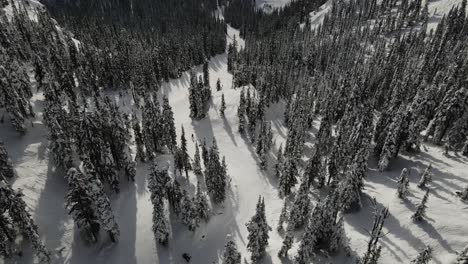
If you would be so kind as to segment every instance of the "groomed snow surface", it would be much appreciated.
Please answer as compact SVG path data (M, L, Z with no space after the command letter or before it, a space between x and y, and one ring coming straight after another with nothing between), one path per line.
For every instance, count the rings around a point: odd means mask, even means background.
M196 232L190 232L174 215L170 214L172 233L168 249L155 244L152 229L152 206L147 186L148 164L139 164L135 183L122 182L121 194L111 196L113 206L121 231L120 241L113 245L104 233L97 245L86 245L79 236L72 219L68 216L64 207L64 198L67 188L63 172L57 171L49 158L45 128L42 121L44 99L41 93L36 94L32 100L37 116L28 127L28 133L21 138L7 122L0 126L0 137L4 142L14 164L18 177L13 180L13 188L23 190L28 205L46 245L53 253L53 263L68 263L72 264L93 263L125 264L140 263L178 264L186 262L180 256L186 252L192 256L191 263L209 264L218 263L225 244L231 238L235 240L243 258L251 261L246 246L247 231L245 224L255 212L255 207L259 194L265 198L267 218L271 229L268 250L262 263L291 263L297 249L300 233L296 234L294 247L290 252L290 259L279 259L277 255L284 237L275 230L283 202L278 195L278 181L274 176L272 167L275 162L276 149L284 142L287 134L283 121L284 104L272 105L267 112L267 119L271 121L274 133L275 151L271 153L268 172L260 170L254 148L248 138L243 137L237 132L238 124L237 111L240 89L232 89L232 75L227 72L227 53L211 58L209 65L211 86L213 91L212 103L208 116L200 121L194 121L189 118L189 105L188 98L189 74L185 73L181 78L162 84L160 95L167 95L174 112L177 130L179 137L181 125L185 128L190 156L194 154L194 141L205 139L209 144L215 136L221 155L225 155L231 180L226 201L223 206L213 208L213 215L207 224L202 223ZM379 206L390 206L390 215L385 224L386 235L380 242L383 247L380 263L409 263L426 244L433 248L433 263L447 264L468 244L468 204L461 202L454 193L468 185L468 159L452 153L444 155L443 150L434 146L425 146L425 150L416 155L401 155L392 162L388 171L381 173L375 169L376 162L372 159L365 185L364 209L345 216L346 223L345 228L354 256L363 254L369 237L366 230L372 225L372 210L367 197L376 197ZM424 192L416 186L422 172L430 163L433 167L433 182L428 185L431 191L428 203L427 221L416 224L410 219ZM410 170L410 194L404 202L395 196L397 178L404 167ZM328 258L320 256L312 263L354 263L354 258L341 255ZM5 262L10 263L34 263L34 258L29 245L24 245L24 255ZM195 191L197 178L191 173L189 183L182 177L177 180L193 195ZM243 45L237 30L228 27L228 43L235 35L239 44ZM222 118L219 113L223 92L226 100L226 117ZM324 191L312 190L311 195L314 205L317 198L324 195ZM172 165L169 154L158 157L158 162ZM316 130L312 129L306 151L312 147ZM223 87L219 93L214 89L218 77ZM125 105L129 107L131 100L125 96ZM201 67L197 67L195 71L201 74ZM314 127L320 126L318 120Z

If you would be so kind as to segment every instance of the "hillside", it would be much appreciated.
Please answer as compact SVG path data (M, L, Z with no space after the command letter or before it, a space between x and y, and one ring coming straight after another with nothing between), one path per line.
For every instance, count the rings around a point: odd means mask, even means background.
M114 193L104 180L105 191L110 200L113 213L120 230L120 238L116 244L101 230L99 240L93 244L86 242L80 235L73 217L68 214L64 201L68 188L66 170L56 165L51 148L55 142L50 141L50 126L44 118L47 109L51 108L47 88L42 87L36 79L33 64L23 64L33 92L29 100L34 114L23 123L27 131L23 136L16 132L8 117L0 123L0 135L13 165L16 176L9 181L14 190L22 190L27 208L39 229L40 238L51 254L51 263L114 263L118 264L145 263L186 263L182 256L185 252L191 256L190 263L221 263L225 244L231 240L235 242L244 262L251 264L246 224L255 213L258 196L264 198L267 224L271 227L265 256L258 263L295 263L304 229L294 231L294 242L287 258L277 257L286 233L277 231L278 222L285 199L290 208L294 201L294 194L299 192L299 184L291 188L293 193L286 198L280 196L280 179L274 176L279 147L286 148L291 125L285 122L285 114L290 113L289 106L291 98L301 98L299 92L289 95L285 93L279 101L268 103L262 120L271 125L273 146L266 155L267 165L265 170L260 167L264 157L259 156L250 136L239 132L239 109L241 93L252 93L252 100L259 100L266 89L263 82L256 88L251 82L243 83L238 70L236 78L228 68L234 40L240 57L253 41L251 35L245 40L240 31L227 24L226 29L226 52L211 57L205 65L194 66L188 71L180 71L180 78L161 79L160 87L135 96L135 89L102 89L102 94L116 104L121 113L144 118L144 108L139 104L153 93L162 106L164 96L170 101L178 143L184 128L190 160L195 154L195 143L211 145L215 138L220 156L224 156L227 164L226 197L223 203L215 205L210 199L210 217L208 221L201 221L196 231L190 231L167 201L162 204L169 223L170 236L166 247L157 243L152 229L153 205L152 192L148 185L152 161L140 162L137 158L137 139L133 128L127 143L132 161L136 160L136 173L133 181L127 181L122 173L119 193ZM388 207L390 212L383 229L384 234L379 243L382 247L379 263L410 263L427 245L432 248L432 263L452 263L468 243L468 230L465 226L468 218L468 205L456 195L468 186L468 158L453 150L446 152L444 147L424 140L418 153L401 151L384 171L379 170L379 158L370 154L361 197L363 208L344 214L344 229L350 250L329 254L324 250L318 250L311 263L353 263L366 252L373 220L373 206L371 198L375 197L378 208ZM178 173L173 153L166 148L153 159L155 164L167 169L170 179L178 181L191 198L196 195L197 184L201 184L203 193L209 193L204 177L189 171L187 176ZM205 118L191 118L191 76L203 77L207 67L209 74L209 83L205 85L212 91ZM312 116L310 128L304 132L303 151L299 155L300 168L298 174L305 173L308 161L321 143L317 139L325 114L321 112ZM425 220L416 224L411 217L426 191L416 186L428 165L432 165L432 182L426 184L430 190ZM435 28L443 15L463 1L457 0L429 2L429 28ZM0 263L38 263L29 242L21 243L22 255L0 260ZM317 30L333 6L329 1L309 13L310 29ZM406 199L399 199L396 194L398 178L403 168L408 168L409 192ZM307 194L314 208L334 189L328 185L322 188L311 187ZM68 114L73 113L73 105L69 95L63 95L61 108ZM287 2L271 0L256 3L258 7L283 7ZM84 101L92 105L97 95L85 96L80 94L79 107L85 108ZM336 122L329 129L332 140L337 137L340 123ZM224 94L226 108L224 117L220 114L221 98ZM73 162L80 164L82 156L74 153ZM249 65L245 55L237 64ZM377 124L378 110L370 111ZM97 112L91 108L81 111L91 113ZM2 108L0 114L7 116L7 110ZM217 91L218 79L222 89ZM303 112L314 112L311 107ZM12 11L6 6L7 14Z

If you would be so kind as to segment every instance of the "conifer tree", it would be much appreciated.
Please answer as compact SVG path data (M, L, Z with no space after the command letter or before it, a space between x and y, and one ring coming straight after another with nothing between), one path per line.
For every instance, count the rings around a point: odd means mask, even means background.
M14 177L14 171L12 163L9 157L5 147L2 141L0 141L0 181L2 177L8 179L10 179Z
M222 89L220 80L218 77L216 85L216 89L217 91L221 91L221 89Z
M432 164L428 164L430 165L427 167L422 175L420 180L417 186L417 187L421 188L425 188L427 183L432 181L431 171L432 167Z
M231 240L230 241L229 240L225 246L225 247L222 260L222 264L241 264L241 255L237 249L236 243Z
M202 155L203 163L206 169L209 159L209 153L208 149L206 145L206 141L204 138L202 146Z
M418 222L422 220L425 216L425 213L427 206L426 204L429 196L429 190L427 190L421 202L417 207L415 212L412 216L412 218L413 220Z
M156 197L151 198L155 200L157 195L157 200L161 200L168 197L167 188L168 190L167 186L172 182L169 175L167 169L163 169L155 163L151 166L148 181L148 187L151 191L151 195Z
M281 173L283 169L283 165L284 159L282 149L282 144L281 144L278 150L277 157L277 161L274 168L275 168L275 175L278 180L281 176Z
M222 203L225 199L226 195L226 181L227 175L225 161L223 163L220 161L219 154L215 138L213 138L212 146L208 154L208 162L205 167L205 181L207 189L209 194L213 199L214 203L218 204Z
M297 179L296 177L298 173L296 162L293 159L289 158L285 161L285 163L281 177L279 181L279 187L280 195L284 197L288 196L291 192L291 188L297 183Z
M135 159L145 163L146 160L146 155L144 145L145 147L145 142L141 127L140 122L136 115L134 114L133 114L132 122L132 126L134 133L136 146L137 150L136 153L136 157Z
M175 214L178 216L181 210L181 200L183 193L179 183L175 178L172 183L171 188L169 188L170 191L168 197L169 202L171 205Z
M268 233L270 229L267 223L265 213L265 205L264 201L260 195L256 208L256 213L246 225L249 233L247 238L248 240L247 247L251 254L251 259L254 263L260 260L264 256L265 252L268 242L269 237Z
M458 255L456 260L455 260L454 264L466 264L468 260L468 246L466 246Z
M307 164L307 166L304 173L304 176L307 177L308 186L310 187L314 182L317 179L319 183L319 187L323 185L324 181L324 176L322 176L322 170L321 155L319 154L319 150L317 149L315 154L309 160Z
M462 155L468 157L468 138L464 143L462 148L461 153Z
M24 237L30 241L37 257L38 257L39 261L45 263L50 263L51 257L50 252L45 247L39 237L38 228L29 212L27 211L27 207L22 197L23 195L21 191L15 191L3 181L0 181L0 215L3 219L2 223L5 223L4 213L7 213L9 218L14 226ZM13 236L10 240L10 244L15 242ZM11 229L8 232L11 237Z
M181 213L182 223L186 225L190 231L195 231L195 230L198 226L197 218L195 209L193 203L188 194L186 190L183 190L181 200L180 202L181 206Z
M281 211L278 223L277 229L278 231L282 231L283 229L283 225L287 220L288 216L287 205L287 201L285 198L284 204Z
M205 195L201 190L200 182L198 182L197 185L197 189L194 200L195 212L197 218L197 222L200 222L200 220L204 220L206 221L209 219L210 215L210 211L207 199L206 199Z
M288 254L288 252L291 248L293 243L294 238L291 230L287 230L285 237L282 243L282 246L279 252L278 253L278 257L286 257Z
M205 61L203 65L203 83L205 87L210 87L209 76L209 70L208 61Z
M167 245L170 234L168 221L165 215L164 208L164 202L161 197L160 197L156 195L152 200L153 206L153 223L152 228L155 238L159 243L163 245Z
M180 138L181 144L180 151L183 167L185 171L187 179L188 179L188 171L191 170L190 158L188 153L187 150L187 141L185 137L185 133L184 128L182 125L181 132L181 140Z
M164 96L163 99L162 115L161 119L161 123L162 127L161 128L164 132L164 141L167 147L172 151L173 151L177 143L176 142L176 131L175 127L174 122L173 112L168 100L167 96Z
M457 192L457 193L462 200L467 201L468 201L468 186L461 192Z
M198 142L196 142L195 147L195 151L193 165L193 170L195 174L199 176L203 174L202 172L201 163L200 151L199 149Z
M401 173L397 183L398 183L397 188L397 196L402 199L404 199L406 196L408 192L409 185L408 174L408 170L405 168L404 168Z
M374 207L374 219L373 223L372 228L369 233L370 233L371 237L368 243L366 252L363 257L359 260L358 264L377 264L380 257L382 247L378 243L381 237L385 236L382 231L385 221L389 213L388 208L382 208L380 209L376 207L376 201L374 197L373 201Z
M241 135L244 135L245 132L246 122L245 116L246 112L246 103L245 96L243 88L240 93L240 98L238 110L239 125L238 130Z
M156 153L162 151L163 141L163 137L161 127L161 112L159 106L158 100L154 98L146 98L142 116L144 138L145 138L146 153L151 159L155 157Z
M107 232L112 242L117 242L119 238L120 234L120 230L113 213L110 203L109 199L104 192L102 184L98 180L94 182L95 186L92 188L95 188L96 192L94 195L94 197L98 213L98 218L103 229L103 230Z
M92 186L88 183L92 181L88 175L84 175L74 168L70 168L66 177L68 182L69 190L66 196L66 206L69 210L68 213L73 217L76 224L80 231L89 242L93 243L97 242L99 234L100 226L93 198Z
M432 258L432 248L429 246L427 246L423 251L419 252L418 256L410 262L412 263L410 264L428 264Z
M222 94L221 101L220 113L223 118L225 117L225 114L226 106L224 94Z
M300 186L291 209L289 217L289 221L288 225L295 229L302 227L306 223L310 213L311 207L311 203L310 199L308 195L309 192L309 188L304 180Z

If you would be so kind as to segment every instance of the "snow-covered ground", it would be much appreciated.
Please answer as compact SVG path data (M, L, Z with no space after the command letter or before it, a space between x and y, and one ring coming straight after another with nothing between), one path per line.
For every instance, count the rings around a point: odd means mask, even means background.
M226 201L223 207L213 208L213 215L207 224L203 224L193 234L171 214L172 234L168 248L157 246L152 231L152 208L147 187L148 164L139 164L135 183L123 184L120 195L111 197L121 232L120 243L112 244L105 235L97 245L84 245L77 233L72 219L67 214L63 204L67 186L62 173L54 171L54 167L48 156L46 130L42 122L42 111L44 99L41 93L36 94L32 100L37 116L29 126L28 132L24 137L19 136L7 122L0 125L0 139L4 141L15 167L18 177L14 179L13 188L23 190L26 202L35 219L46 246L54 252L54 263L107 263L111 264L154 263L185 263L180 254L186 252L193 256L191 263L202 264L217 263L229 236L235 240L243 258L250 259L246 246L247 231L245 224L254 213L258 195L262 195L265 199L268 222L272 229L264 263L291 263L291 260L282 260L277 257L282 241L282 235L275 230L283 202L279 197L277 188L278 182L271 170L267 172L260 170L253 145L238 133L237 109L240 89L232 89L232 75L227 72L227 54L221 54L211 59L209 64L211 88L220 79L223 89L219 92L213 89L212 104L207 118L193 122L189 117L188 96L189 74L185 73L181 78L163 84L160 93L168 96L173 109L178 135L183 124L187 136L190 155L194 154L194 140L206 140L209 144L215 136L221 155L225 155L231 180ZM466 224L468 217L468 205L457 198L454 192L468 185L468 159L451 153L447 157L439 147L426 146L427 150L415 155L400 155L391 165L389 171L381 173L376 170L375 161L370 160L370 169L365 184L365 192L368 197L376 197L378 205L390 207L390 215L385 224L385 229L388 235L381 240L383 247L381 263L407 263L427 244L434 249L434 263L448 264L468 243L468 231ZM354 254L362 255L368 240L366 229L371 227L372 216L369 202L364 197L364 207L361 211L345 216L346 223L345 228ZM428 205L426 222L415 224L410 217L424 193L416 187L420 174L429 163L433 166L433 181L429 186L431 190ZM267 119L271 121L277 148L285 140L287 132L282 120L284 104L277 104L268 108ZM396 180L404 166L410 170L410 194L406 202L396 198ZM329 259L322 258L313 263L353 263L353 259L340 255ZM26 245L24 255L6 263L35 263L31 252ZM190 173L190 182L180 179L184 187L193 195L198 179ZM448 3L454 4L460 0L441 0L431 3L431 7L440 6L437 13L441 13ZM240 46L244 44L236 29L228 27L228 43L235 35ZM221 118L219 111L223 92L226 100L226 118ZM324 6L314 17L319 22L328 6ZM295 256L299 233L289 256ZM311 192L314 202L322 194L315 190ZM163 155L157 159L161 162L168 162L169 157ZM274 152L270 157L270 166L274 163ZM283 3L286 1L267 1L273 3ZM194 70L201 74L201 66Z
M281 8L288 4L292 0L256 0L256 4L257 8L259 8L263 9L263 11L267 12L267 13L272 11L272 10L277 8Z

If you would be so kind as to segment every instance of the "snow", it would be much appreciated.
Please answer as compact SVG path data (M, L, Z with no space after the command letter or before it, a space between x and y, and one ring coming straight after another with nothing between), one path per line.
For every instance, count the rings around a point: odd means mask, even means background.
M37 23L37 12L45 7L37 0L17 0L13 1L8 1L11 3L2 9L5 13L8 19L10 19L13 15L13 8L11 4L12 3L13 3L18 6L19 1L20 2L24 2L27 10L28 11L28 15L32 21L36 21Z
M86 245L78 235L72 219L68 216L64 207L64 198L67 187L63 172L55 171L47 149L46 130L42 121L44 99L41 93L34 94L32 101L37 116L29 126L26 136L18 136L8 121L0 125L0 138L4 141L18 176L13 182L13 189L23 189L26 202L35 220L46 246L53 251L54 263L110 263L115 264L150 263L184 263L181 255L186 252L192 256L192 263L208 264L218 262L228 238L235 240L243 258L249 259L250 254L246 250L247 231L245 225L254 213L258 196L262 195L265 199L268 224L272 227L267 254L262 263L292 263L291 259L282 260L277 257L283 238L276 228L283 202L278 196L277 181L271 168L274 163L274 154L270 155L270 171L266 172L260 170L253 145L237 132L238 123L237 112L240 89L232 88L232 75L227 72L227 54L221 54L211 59L209 64L211 88L220 79L223 89L219 92L213 89L212 105L206 118L196 122L190 119L188 97L189 73L184 73L181 78L164 83L160 90L160 95L167 95L173 109L178 135L183 124L187 136L189 153L193 156L195 143L191 139L191 135L201 141L205 138L208 144L216 137L221 156L225 154L231 181L224 206L213 208L213 215L207 224L203 224L193 233L180 223L174 215L170 215L172 232L168 249L156 245L152 231L152 208L147 187L148 164L139 164L135 184L123 182L120 194L111 196L112 205L121 230L121 240L113 245L103 233L97 245ZM449 263L466 246L468 234L466 223L468 216L468 205L457 198L455 193L468 185L468 159L454 154L445 155L439 147L426 145L427 150L415 155L401 154L390 166L389 171L381 173L376 169L376 160L371 160L364 193L369 197L376 197L378 205L390 207L390 215L385 224L385 229L388 235L381 240L383 250L380 263L407 263L427 244L434 249L434 263ZM369 201L364 198L364 208L359 212L345 215L345 228L354 255L362 255L369 237L365 230L371 228L372 212ZM411 216L425 192L416 187L420 175L430 163L433 167L433 182L428 185L431 191L428 203L427 221L417 224L412 222ZM276 150L285 140L287 133L283 120L284 103L277 103L268 109L266 117L272 124ZM395 196L397 178L404 167L410 170L410 193L407 200L401 200ZM313 26L319 24L330 6L330 0L311 16ZM5 263L35 263L30 247L25 247L24 256ZM352 263L353 259L338 255L329 259L322 257L316 263ZM190 173L190 184L180 178L183 187L193 196L196 186L196 176ZM231 43L235 34L240 48L245 45L237 30L228 27L227 41ZM431 2L431 9L440 6L439 13L450 4L457 4L459 0ZM226 117L222 118L219 113L223 92L226 100ZM295 255L301 234L297 234L289 258ZM158 162L171 162L169 155L158 156ZM313 190L314 204L323 191ZM272 4L283 5L286 1L267 1ZM200 65L193 70L200 75L202 69ZM312 146L313 136L312 132L307 146ZM129 108L130 98L123 98ZM320 124L316 120L314 128Z
M270 12L274 9L279 8L281 8L288 4L291 1L289 0L257 0L256 3L257 8L261 8L266 12Z
M309 14L310 18L311 28L312 30L316 29L319 25L321 25L323 21L326 14L331 10L333 2L332 0L328 0L328 1L318 8L318 10L314 11Z
M461 4L463 0L441 0L431 1L427 0L425 1L429 1L429 6L428 4L430 17L428 25L428 30L435 29L437 25L445 14L447 14L451 9L460 5L462 5ZM467 6L467 10L468 12L468 8Z

